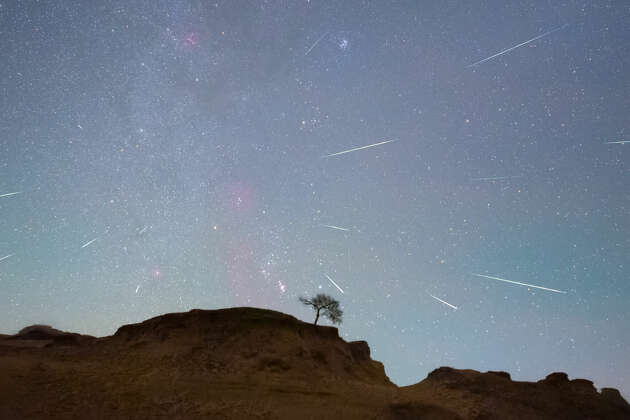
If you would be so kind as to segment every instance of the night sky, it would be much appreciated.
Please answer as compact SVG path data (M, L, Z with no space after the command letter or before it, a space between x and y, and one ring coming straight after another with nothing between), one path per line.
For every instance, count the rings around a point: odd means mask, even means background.
M382 361L390 378L399 385L415 384L440 365L481 370L507 370L517 380L537 380L555 370L630 392L630 186L630 144L608 142L630 141L630 6L627 1L595 2L319 1L32 1L0 0L0 196L0 333L14 333L28 324L45 323L60 329L100 336L113 334L119 326L170 312L249 305L279 310L311 323L315 314L297 298L326 292L340 301L345 317L339 333L347 340L368 340L374 359ZM500 281L491 277L553 289L549 290ZM327 155L388 141L383 144L332 156Z

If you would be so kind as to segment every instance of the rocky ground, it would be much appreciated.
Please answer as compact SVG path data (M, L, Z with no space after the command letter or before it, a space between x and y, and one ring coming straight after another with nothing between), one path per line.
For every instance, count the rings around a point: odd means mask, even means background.
M233 308L213 311L198 310L161 316L136 324L123 326L113 336L101 338L62 332L46 326L31 326L12 336L0 336L0 419L298 419L630 419L630 407L616 389L605 388L598 392L590 381L582 379L569 380L566 374L554 373L537 383L512 381L506 372L480 372L441 367L417 384L399 388L388 379L382 364L370 358L370 350L366 342L346 342L339 337L336 328L310 325L280 312L251 308Z

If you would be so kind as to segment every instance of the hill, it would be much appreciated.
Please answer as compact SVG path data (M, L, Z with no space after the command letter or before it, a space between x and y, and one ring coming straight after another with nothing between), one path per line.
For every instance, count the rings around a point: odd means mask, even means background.
M615 419L630 418L630 407L616 390L607 388L598 393L589 380L568 380L567 374L555 373L536 383L512 381L507 373L438 368L419 384L399 388L389 380L381 363L371 359L369 346L365 341L345 342L334 327L315 326L279 312L253 308L231 308L219 310L196 310L162 315L137 324L121 326L113 336L98 338L59 331L47 326L30 326L13 336L0 336L0 419L7 419L118 419L141 418L220 419L474 419L507 418L569 419L582 418Z

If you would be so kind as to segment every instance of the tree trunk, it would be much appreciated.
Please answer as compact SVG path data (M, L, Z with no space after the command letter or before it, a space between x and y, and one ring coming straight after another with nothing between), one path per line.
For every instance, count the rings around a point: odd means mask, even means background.
M317 323L319 316L320 312L320 308L317 308L316 319L315 317L314 325L317 325Z

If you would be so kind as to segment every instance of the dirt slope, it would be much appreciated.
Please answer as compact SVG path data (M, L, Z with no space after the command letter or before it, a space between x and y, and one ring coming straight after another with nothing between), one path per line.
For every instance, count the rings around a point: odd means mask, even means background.
M408 419L573 418L630 419L630 408L615 389L605 389L599 394L587 380L569 380L564 374L553 374L538 383L512 382L506 373L485 373L447 368L436 369L423 381L413 386L398 388L387 378L382 364L371 359L368 344L362 341L348 343L341 339L336 328L311 325L279 312L252 308L232 308L212 311L199 310L164 315L136 324L122 326L113 336L100 338L62 332L46 326L32 326L13 336L0 336L0 419L265 419Z

